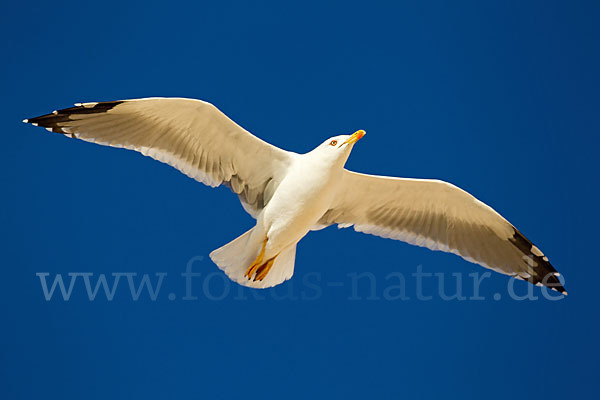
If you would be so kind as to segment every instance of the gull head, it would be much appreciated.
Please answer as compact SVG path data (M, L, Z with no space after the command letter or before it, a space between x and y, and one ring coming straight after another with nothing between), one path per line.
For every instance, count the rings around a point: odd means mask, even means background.
M308 154L315 156L323 160L334 164L341 163L342 167L344 165L355 143L365 135L365 130L359 130L351 135L341 135L329 138Z

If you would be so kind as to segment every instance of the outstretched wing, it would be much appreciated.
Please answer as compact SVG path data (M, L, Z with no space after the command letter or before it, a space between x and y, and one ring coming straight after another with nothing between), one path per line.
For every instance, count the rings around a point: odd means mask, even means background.
M259 139L240 127L210 103L198 100L179 98L145 98L130 100L77 104L71 108L55 111L51 114L25 120L24 122L43 127L53 132L95 143L134 150L174 167L193 179L213 187L225 184L238 195L245 209L253 216L266 205L286 171L293 153L282 150Z
M558 279L559 275L549 262L547 257L504 218L490 207L456 186L439 180L407 179L360 174L344 170L342 189L333 206L319 222L325 225L336 223L343 227L354 225L356 231L399 240L422 247L456 254L469 261L508 275L539 285L545 285L562 293L567 293Z

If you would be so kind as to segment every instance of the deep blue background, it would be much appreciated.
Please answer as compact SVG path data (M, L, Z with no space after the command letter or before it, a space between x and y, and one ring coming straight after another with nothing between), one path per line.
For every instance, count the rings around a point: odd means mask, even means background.
M4 3L0 17L2 121L0 222L1 304L0 397L4 399L221 398L450 398L580 398L598 391L599 372L597 271L599 88L599 3L554 1L370 2L313 3L263 2L129 2L76 2ZM455 183L494 207L534 241L565 277L569 297L559 301L492 300L492 293L505 293L509 278L495 273L481 288L486 301L421 301L349 300L348 273L373 271L381 295L387 274L398 270L409 276L419 264L428 272L484 272L457 257L334 228L309 234L298 246L295 278L278 289L260 292L262 301L232 285L224 301L211 301L202 294L202 277L193 283L197 301L179 300L185 294L181 275L189 258L206 255L253 225L229 190L206 188L169 167L137 154L66 139L19 121L82 101L114 100L149 96L184 96L211 101L248 130L275 145L305 153L329 136L365 129L369 134L356 147L346 167L368 173L444 179ZM36 272L65 273L78 271L168 273L156 302L144 294L134 303L123 281L112 303L101 297L91 302L78 284L70 301L45 301ZM277 299L274 295L302 292L303 275L321 271L322 282L317 300ZM207 288L216 296L224 291L223 281L215 273ZM204 277L219 270L210 261L194 265ZM346 281L344 287L327 287L327 281ZM435 292L435 282L424 285L427 292ZM514 288L523 293L528 287L520 282Z

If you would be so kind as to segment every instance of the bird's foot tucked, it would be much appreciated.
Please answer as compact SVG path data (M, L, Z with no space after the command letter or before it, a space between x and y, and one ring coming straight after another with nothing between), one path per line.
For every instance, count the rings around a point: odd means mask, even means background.
M266 244L268 239L265 239L264 241L260 252L253 263L250 266L245 273L244 276L248 278L248 280L252 279L252 277L259 268L263 265L263 261L264 257Z
M262 281L268 274L272 267L275 260L277 256L275 256L259 267L256 271L256 276L254 277L254 281Z

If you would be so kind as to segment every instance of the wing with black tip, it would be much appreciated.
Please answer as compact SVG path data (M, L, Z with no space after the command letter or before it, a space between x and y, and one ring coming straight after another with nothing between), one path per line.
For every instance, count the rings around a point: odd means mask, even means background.
M286 171L293 154L269 144L254 136L236 124L210 103L197 100L181 98L146 98L142 99L78 104L74 107L56 111L49 114L23 121L69 137L104 145L134 150L174 167L193 179L213 187L225 184L238 195L245 209L254 216L266 205Z

